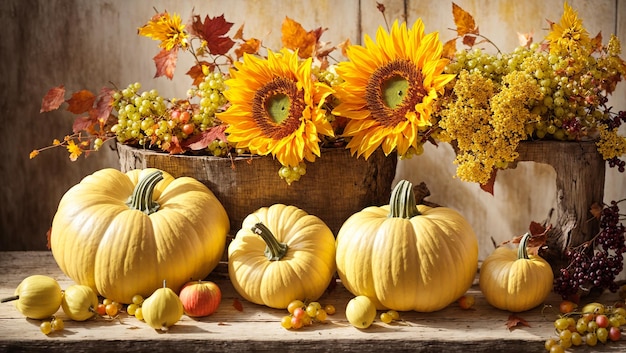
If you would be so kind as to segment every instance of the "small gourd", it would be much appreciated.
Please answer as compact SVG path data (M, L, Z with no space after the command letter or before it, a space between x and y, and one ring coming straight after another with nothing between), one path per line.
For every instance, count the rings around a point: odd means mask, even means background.
M84 321L93 317L96 312L95 310L98 305L98 297L95 291L90 286L75 284L66 288L64 292L61 305L66 315L71 319L75 321Z
M373 322L375 318L377 313L375 304L366 296L358 296L351 299L348 303L346 307L346 317L350 323L352 325L357 328L364 329L369 327Z
M155 329L159 329L167 332L168 328L178 322L184 313L183 305L177 294L171 289L166 286L166 281L163 281L163 287L159 288L142 303L142 312L144 320L149 326Z
M539 256L527 254L527 243L531 234L527 233L522 237L517 250L505 247L497 247L484 261L480 271L479 282L480 288L489 304L497 308L514 312L522 312L533 308L543 303L552 289L553 283L553 274L552 269L548 262Z
M43 319L48 318L57 312L61 305L62 297L62 291L57 281L50 277L42 275L32 275L24 279L18 286L15 291L15 296L2 299L1 302L15 301L15 305L18 311L23 315L29 318L36 319Z

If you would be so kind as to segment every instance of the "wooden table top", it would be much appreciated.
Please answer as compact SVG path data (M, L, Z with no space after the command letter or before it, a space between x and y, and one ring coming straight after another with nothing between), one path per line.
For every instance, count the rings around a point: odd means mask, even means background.
M363 330L352 327L345 318L344 312L347 302L353 297L340 283L318 300L323 304L333 304L338 310L327 321L297 330L286 330L280 326L280 318L287 314L286 310L272 309L247 302L236 293L226 275L225 269L219 267L209 278L221 287L222 300L217 312L207 318L195 319L185 316L166 333L155 330L133 317L121 312L117 319L97 318L82 322L72 322L60 309L56 316L66 319L64 330L45 335L39 331L40 320L25 319L11 303L0 304L0 352L37 351L54 352L58 351L87 352L202 352L210 351L233 352L255 351L260 352L339 352L395 351L426 352L462 351L467 352L544 352L544 341L555 336L553 322L557 316L555 310L539 307L517 315L529 323L530 327L519 327L509 330L505 325L511 313L495 309L487 304L476 283L468 292L476 297L474 310L463 310L455 303L440 311L432 313L401 312L401 321L386 325L377 318L373 325ZM35 252L0 252L0 298L10 297L23 278L36 274L43 274L56 278L63 289L74 283L59 270L49 251ZM576 346L571 352L626 352L626 337L620 341L597 345L592 349ZM609 292L594 300L609 304L617 300L617 295ZM560 298L553 292L545 303L557 308ZM234 306L236 300L242 304L243 310L239 311Z

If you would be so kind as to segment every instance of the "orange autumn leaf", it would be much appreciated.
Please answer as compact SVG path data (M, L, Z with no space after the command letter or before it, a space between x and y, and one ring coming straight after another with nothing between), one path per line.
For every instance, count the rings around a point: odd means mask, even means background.
M482 190L494 195L494 186L497 174L497 169L493 169L490 178L485 184L481 184L480 187Z
M192 150L201 150L207 148L212 141L216 140L223 141L227 141L227 137L225 133L226 125L218 125L205 130L201 133L190 137L184 142L183 147L188 148Z
M452 3L453 7L453 15L456 29L458 36L464 36L467 34L479 34L478 28L475 23L473 16L454 3Z
M505 324L508 329L512 331L515 328L521 326L531 327L529 323L524 319L514 314L510 314Z
M79 114L87 112L92 109L96 98L92 92L88 90L80 90L72 94L71 98L67 100L68 106L67 110L75 114Z
M261 41L255 38L252 38L247 40L243 43L236 49L235 50L235 54L237 58L238 59L242 57L245 53L248 54L257 54L261 46Z
M200 83L204 81L205 77L203 70L203 66L207 67L209 72L213 71L216 65L212 63L205 61L201 61L196 64L190 68L186 74L192 78L193 82L192 84L196 86L200 84Z
M65 100L64 95L65 97L65 91L64 84L56 87L51 88L43 98L40 111L41 113L50 111L58 109Z
M455 38L446 42L443 47L442 57L450 59L452 59L455 55L457 51L456 44L456 38Z
M162 49L153 59L156 65L157 70L154 78L165 76L169 79L173 79L174 73L176 67L176 63L178 55L178 48L174 48L171 50Z
M594 202L591 206L590 208L590 212L593 216L595 218L599 220L601 219L602 212L603 208L600 204Z
M318 37L314 31L306 31L301 24L287 17L283 22L281 30L282 34L282 43L284 47L293 50L298 50L298 55L302 58L306 58L311 57L315 49Z
M109 118L113 109L113 94L116 92L111 88L104 86L100 91L96 98L96 102L95 107L91 109L89 113L91 117L101 123L105 123Z
M603 46L602 41L602 33L600 32L593 38L591 38L591 47L594 48L595 51L599 52L601 51Z

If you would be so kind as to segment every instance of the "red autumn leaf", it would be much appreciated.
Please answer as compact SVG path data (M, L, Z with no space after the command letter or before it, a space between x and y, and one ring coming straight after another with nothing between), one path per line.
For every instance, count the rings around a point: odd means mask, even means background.
M531 236L527 242L527 249L528 253L533 255L537 255L540 248L546 244L548 236L548 233L552 226L544 227L542 224L532 221L529 227L529 232ZM524 235L519 235L509 240L502 242L501 245L504 245L508 243L519 244Z
M183 144L183 146L192 150L198 150L205 149L212 141L216 140L226 141L227 139L225 132L226 126L224 125L218 125L206 130L199 134L193 136L187 139Z
M236 298L234 298L233 301L233 307L238 311L243 312L243 306L241 302Z
M475 23L473 16L454 3L452 3L453 8L452 10L458 36L464 36L467 34L479 34L478 28Z
M171 80L173 78L177 60L178 53L178 49L176 47L170 50L162 49L153 59L156 65L157 72L154 77L156 78L161 76L165 76Z
M198 85L202 82L204 81L205 76L202 68L203 66L207 66L209 70L209 72L212 72L215 67L215 64L207 62L208 61L202 61L196 64L197 65L192 66L186 74L192 78L193 79L193 83L192 84L197 86Z
M65 100L64 95L65 97L65 91L64 84L56 87L51 88L43 98L41 107L40 112L47 112L58 109Z
M230 31L233 23L226 21L223 14L220 16L211 18L207 15L203 22L200 16L196 15L193 17L192 30L196 35L205 40L210 53L214 55L224 55L232 48L235 43L231 38L225 35Z
M508 319L505 324L510 331L511 331L515 328L521 326L531 327L529 323L527 321L520 317L514 314L510 314L512 315L509 315Z
M89 113L91 118L104 123L108 120L110 115L113 108L113 98L114 90L110 88L105 86L100 91L96 98L96 102L95 106Z
M67 100L68 106L67 110L75 114L81 114L87 112L92 109L96 98L92 92L88 90L80 90L72 94L71 98Z
M87 131L91 130L93 126L97 121L97 120L89 116L81 116L79 117L78 117L74 120L72 128L74 133L76 133L82 131Z
M482 190L494 195L494 186L497 173L497 169L493 169L489 180L485 184L481 184L480 187Z
M181 146L180 141L177 136L172 136L170 143L167 148L170 154L180 154L185 152L183 148Z

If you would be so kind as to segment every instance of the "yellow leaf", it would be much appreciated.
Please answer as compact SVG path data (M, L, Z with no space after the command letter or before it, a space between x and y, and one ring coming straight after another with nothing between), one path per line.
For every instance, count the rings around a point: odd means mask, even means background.
M453 7L453 15L455 24L457 28L456 29L458 36L463 36L467 34L478 34L479 32L476 26L474 19L470 14L454 3L452 3Z
M281 31L282 33L282 43L284 47L293 50L298 50L298 53L301 58L306 58L311 57L315 48L317 41L317 37L314 31L306 31L301 25L301 24L287 17L286 17L282 25Z
M452 59L455 55L457 50L456 47L456 38L455 38L448 41L444 44L443 49L442 57L449 58L447 59Z

